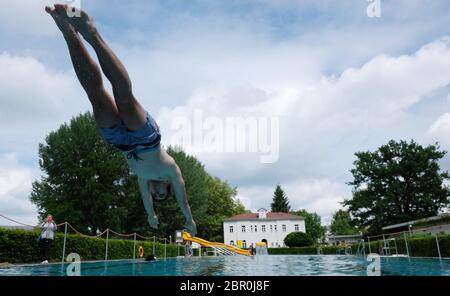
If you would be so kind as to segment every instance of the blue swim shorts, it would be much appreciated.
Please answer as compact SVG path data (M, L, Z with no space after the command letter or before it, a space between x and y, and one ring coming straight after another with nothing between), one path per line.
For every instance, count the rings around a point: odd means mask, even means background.
M128 152L129 157L131 154L136 160L138 154L148 151L155 150L159 147L161 139L161 135L159 127L154 119L147 113L147 121L140 129L133 131L128 130L123 121L122 121L112 128L100 128L100 135L110 144L123 152Z

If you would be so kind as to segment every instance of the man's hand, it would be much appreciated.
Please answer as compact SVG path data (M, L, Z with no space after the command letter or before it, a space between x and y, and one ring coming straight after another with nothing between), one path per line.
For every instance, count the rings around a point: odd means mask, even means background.
M155 229L159 228L158 227L159 222L157 217L156 215L150 216L149 214L148 219L148 221L150 226Z
M195 236L197 233L197 228L196 224L194 220L190 220L185 222L184 228L188 231L191 236Z

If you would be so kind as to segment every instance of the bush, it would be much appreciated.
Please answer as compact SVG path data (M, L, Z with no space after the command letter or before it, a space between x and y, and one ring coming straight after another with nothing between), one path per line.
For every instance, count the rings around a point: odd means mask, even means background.
M40 257L37 239L40 233L39 232L19 230L10 230L0 228L0 262L19 263L34 263L40 261ZM106 239L98 238L83 237L78 235L68 234L66 242L66 256L71 253L78 253L83 261L90 260L105 260L105 253ZM108 242L108 259L129 259L133 258L133 248L134 244L133 240L128 240L110 239ZM50 261L56 262L61 261L64 237L62 233L56 233L50 256ZM137 240L136 243L136 259L138 255L139 246L143 246L144 250L144 257L153 253L153 242ZM177 250L177 246L168 244L166 250L167 257L173 257L177 256L179 251L180 255L184 255L184 247ZM164 244L155 243L155 257L164 257Z
M306 233L302 232L292 232L287 235L284 240L285 245L289 247L303 247L312 246L314 243L314 241L310 235Z

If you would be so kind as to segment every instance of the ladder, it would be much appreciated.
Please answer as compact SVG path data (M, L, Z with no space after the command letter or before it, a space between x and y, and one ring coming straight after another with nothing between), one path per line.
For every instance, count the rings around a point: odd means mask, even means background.
M388 239L383 239L383 246L381 252L382 255L388 256L392 256L393 254L391 250L393 250L395 251L395 255L398 255L398 251L396 242L395 238L392 238ZM391 246L391 242L395 243L394 244L394 246Z
M356 250L356 255L360 256L364 256L365 258L365 243L364 239L360 239L362 240L359 240L358 245L357 252Z

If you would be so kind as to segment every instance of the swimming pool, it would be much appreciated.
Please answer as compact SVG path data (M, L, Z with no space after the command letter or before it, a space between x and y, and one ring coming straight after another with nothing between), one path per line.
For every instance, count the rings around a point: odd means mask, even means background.
M333 275L347 275L366 276L368 262L362 257L338 255L319 255L315 256L305 255L272 255L270 256L242 257L244 256L176 258L152 262L127 260L117 261L85 262L81 263L81 276L210 276L296 276L309 275L314 276ZM407 258L381 258L381 275L408 275L423 276L450 275L450 260ZM67 264L53 264L49 265L16 266L0 269L0 275L6 276L11 275L42 275L59 276L66 275Z

